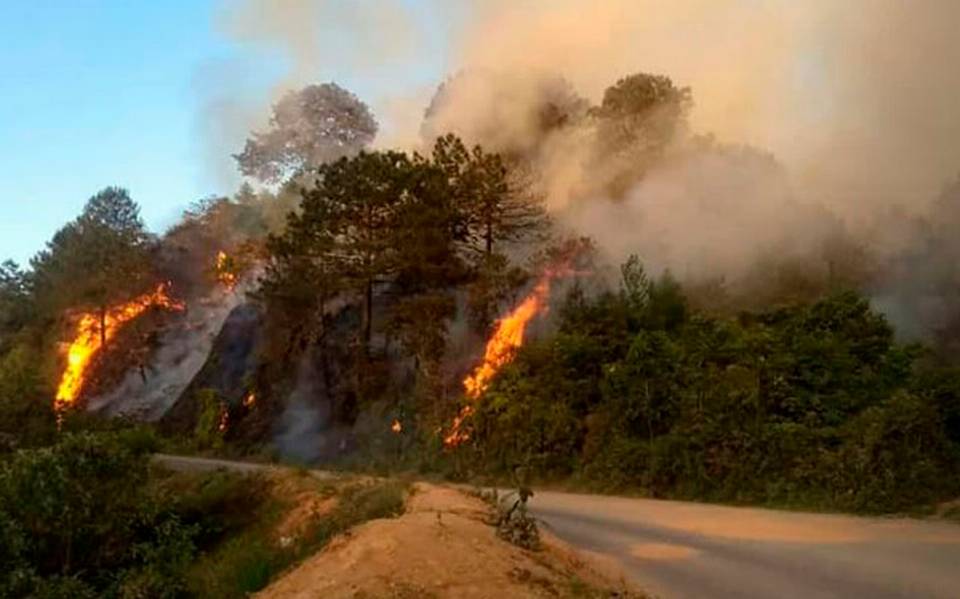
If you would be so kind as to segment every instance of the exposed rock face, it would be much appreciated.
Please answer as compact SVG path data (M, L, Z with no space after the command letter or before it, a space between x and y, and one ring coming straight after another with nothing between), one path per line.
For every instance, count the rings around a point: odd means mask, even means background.
M263 316L259 307L251 303L244 303L233 308L215 339L204 364L167 413L163 416L162 423L166 428L180 430L192 430L195 426L199 411L196 395L200 390L211 389L231 408L241 405L250 390L257 366L258 350L262 341Z
M189 302L187 311L170 316L165 327L153 341L154 350L148 358L139 365L132 364L130 359L118 361L126 370L119 382L107 392L91 397L87 408L111 416L124 416L147 421L157 421L175 404L205 364L229 314L242 301L239 293L216 291L212 295Z
M404 355L399 342L380 332L373 336L371 354L361 372L355 366L360 315L359 306L343 298L328 305L325 337L321 340L307 333L293 341L285 354L271 345L268 317L260 304L246 301L245 289L215 291L206 297L187 301L187 311L167 318L139 359L116 360L117 375L107 392L96 395L89 401L89 409L109 415L159 422L162 429L170 433L193 434L201 412L202 391L213 391L225 407L229 439L259 445L269 441L281 455L305 463L330 463L358 451L396 445L396 436L385 427L397 416L397 406L381 398L407 396L414 387L416 363ZM382 308L376 315L379 320L388 317ZM390 296L377 298L384 304L390 304ZM254 402L245 402L252 393L256 396Z

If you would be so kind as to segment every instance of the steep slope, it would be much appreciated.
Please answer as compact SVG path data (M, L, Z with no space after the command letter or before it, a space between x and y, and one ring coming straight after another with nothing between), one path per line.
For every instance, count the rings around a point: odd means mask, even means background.
M256 305L244 302L232 309L212 343L203 365L163 417L162 422L164 426L180 430L191 430L195 425L198 413L197 394L200 390L211 389L229 406L240 405L247 394L256 367L257 349L261 340L262 326L262 313Z
M241 301L239 294L217 289L206 297L189 302L187 310L170 317L168 324L151 343L154 347L143 347L145 351L153 350L141 367L122 360L116 365L126 367L126 372L117 384L108 391L90 399L88 409L112 416L126 416L149 421L159 420L178 400L207 361L214 343L221 331L228 316Z

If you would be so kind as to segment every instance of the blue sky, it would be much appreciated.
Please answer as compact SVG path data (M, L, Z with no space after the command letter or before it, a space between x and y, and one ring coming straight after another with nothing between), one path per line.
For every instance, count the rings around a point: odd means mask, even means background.
M77 215L87 198L106 185L125 185L141 204L146 221L155 231L170 224L184 205L213 190L206 189L196 154L194 73L199 64L230 50L211 33L212 7L196 1L122 2L8 0L0 4L0 193L0 259L11 258L25 263L61 225Z
M120 0L1 0L0 5L0 260L10 258L25 264L61 225L76 217L88 197L109 184L129 188L151 230L160 232L175 221L184 207L204 196L232 191L212 173L202 140L203 90L198 80L225 68L242 68L244 83L267 91L280 73L263 49L239 47L223 37L216 25L218 3L214 0L165 0L157 2ZM438 62L420 70L415 78L421 82L436 75L429 72L442 67ZM363 82L349 80L345 83L363 96L367 91ZM425 5L416 0L403 1L422 15ZM344 78L344 73L330 72L327 77Z

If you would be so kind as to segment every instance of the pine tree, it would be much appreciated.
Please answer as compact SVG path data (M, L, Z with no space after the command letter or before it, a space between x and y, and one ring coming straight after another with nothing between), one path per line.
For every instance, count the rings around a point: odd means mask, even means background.
M75 308L96 310L100 316L101 343L105 342L105 320L109 306L144 291L151 274L149 255L151 240L139 215L139 207L123 188L109 187L90 198L80 216L57 232L44 251L33 259L36 296L42 299L46 309L58 314L64 310Z

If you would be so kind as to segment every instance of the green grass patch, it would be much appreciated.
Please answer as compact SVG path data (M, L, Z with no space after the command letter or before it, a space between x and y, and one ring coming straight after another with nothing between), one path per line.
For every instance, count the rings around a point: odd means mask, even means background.
M287 512L296 506L293 500L286 500L266 494L266 499L254 507L245 525L238 529L230 525L238 522L230 517L222 525L223 529L233 531L202 555L188 572L187 585L191 595L219 599L240 598L261 590L285 571L321 549L334 537L352 527L370 520L397 516L402 513L409 484L395 481L380 481L359 483L320 481L307 474L295 477L303 487L311 489L319 497L337 496L337 505L331 512L312 522L301 538L281 543L276 539L275 528ZM220 499L236 495L236 480L220 480L206 484L207 490L192 502L209 507L219 504Z

